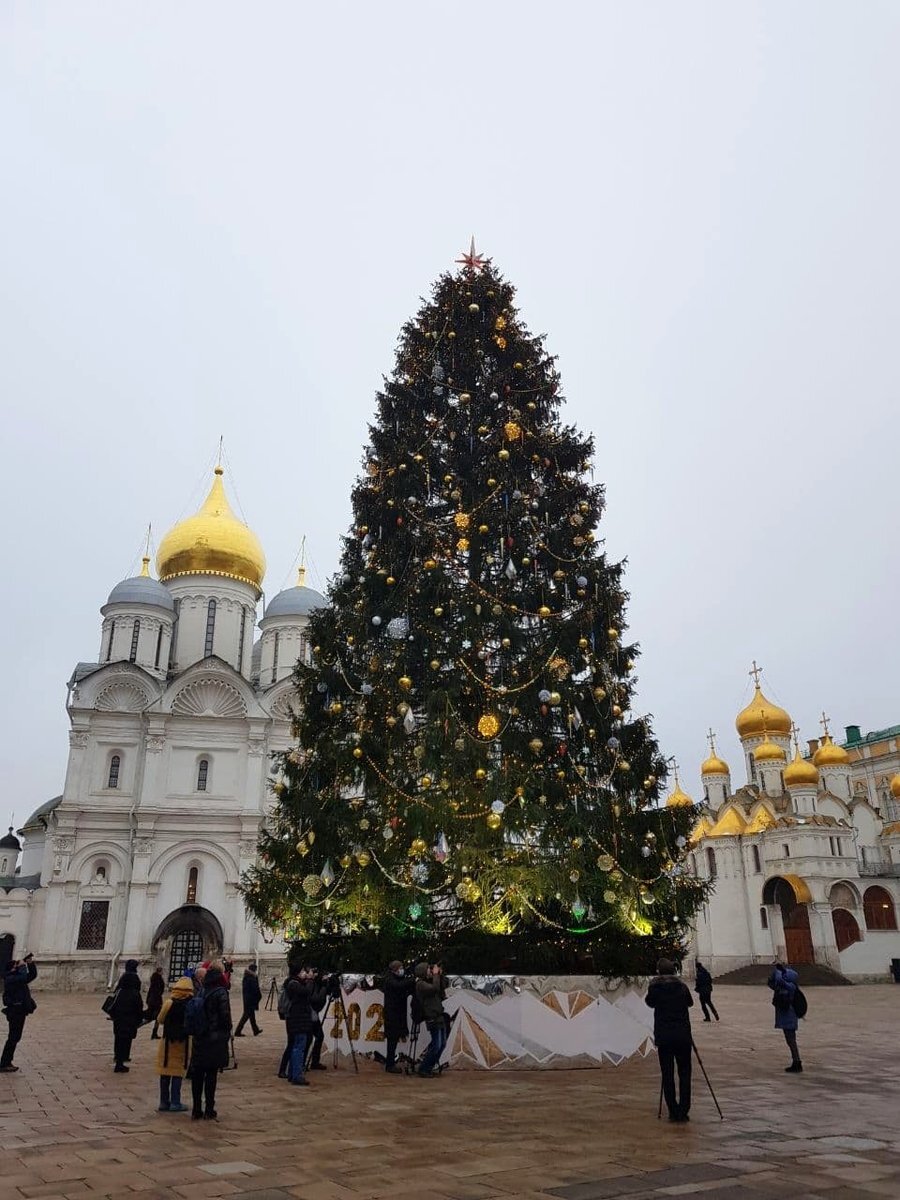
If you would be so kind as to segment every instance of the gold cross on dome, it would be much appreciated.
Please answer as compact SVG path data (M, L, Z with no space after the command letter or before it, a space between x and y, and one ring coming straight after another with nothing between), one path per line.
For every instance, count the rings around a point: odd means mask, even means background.
M819 724L820 723L823 727L825 736L830 738L830 730L829 725L830 719L823 710Z
M714 730L710 727L707 733L707 737L710 748L710 752L712 756L716 756L715 735Z
M482 269L486 264L487 260L476 251L474 234L471 239L469 253L464 253L455 261L460 264L473 273Z
M791 728L795 748L799 753L800 737L800 731L795 721Z
M752 668L748 674L753 677L756 688L759 686L759 678L762 672L762 668L758 667L754 659L752 662Z

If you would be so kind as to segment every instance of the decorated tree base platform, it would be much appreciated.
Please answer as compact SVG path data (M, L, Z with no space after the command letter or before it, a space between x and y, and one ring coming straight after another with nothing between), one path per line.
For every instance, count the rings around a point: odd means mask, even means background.
M644 1003L643 983L590 976L449 976L445 1010L452 1022L443 1062L455 1069L517 1070L592 1068L619 1064L636 1055L645 1055L652 1047L652 1012ZM338 1005L330 1004L325 1025L326 1050L333 1050L336 1039L339 1055L350 1056L349 1028L357 1055L385 1055L382 993L366 987L364 980L346 979L343 995L346 1018ZM417 1057L427 1047L429 1035L423 1025L416 1046ZM401 1055L413 1049L410 1042L400 1045Z

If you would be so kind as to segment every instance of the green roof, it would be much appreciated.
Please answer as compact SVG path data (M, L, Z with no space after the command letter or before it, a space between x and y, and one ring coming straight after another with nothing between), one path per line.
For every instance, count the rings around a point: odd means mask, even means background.
M900 736L900 725L896 725L882 730L873 731L863 736L859 740L844 743L845 748L851 748L860 746L869 743L874 743Z

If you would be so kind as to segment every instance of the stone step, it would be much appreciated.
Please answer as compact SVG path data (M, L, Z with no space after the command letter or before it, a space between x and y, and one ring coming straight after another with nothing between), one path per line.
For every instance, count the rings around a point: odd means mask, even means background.
M833 969L820 964L802 964L794 968L798 973L801 987L824 986L852 986L852 981ZM772 970L772 965L759 963L742 966L715 978L716 985L766 985Z

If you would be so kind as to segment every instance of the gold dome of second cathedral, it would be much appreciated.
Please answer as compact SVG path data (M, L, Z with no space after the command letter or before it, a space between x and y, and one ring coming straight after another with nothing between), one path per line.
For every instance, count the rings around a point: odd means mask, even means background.
M771 733L789 735L792 728L792 720L786 710L768 700L757 684L752 700L737 716L735 724L739 737L744 738Z
M217 465L209 494L198 512L175 525L163 538L157 556L157 566L160 582L181 576L200 574L220 576L237 580L261 589L266 565L264 553L257 537L233 512L226 496L222 479L223 469Z

